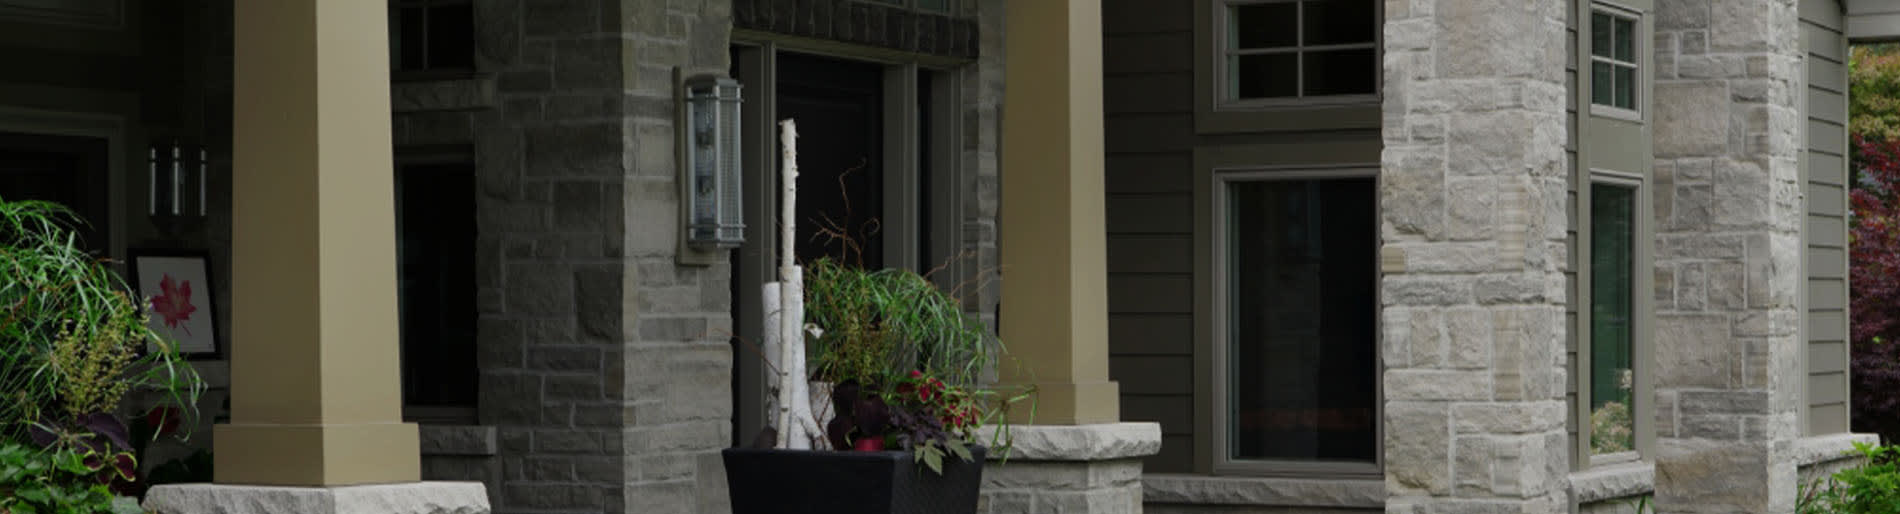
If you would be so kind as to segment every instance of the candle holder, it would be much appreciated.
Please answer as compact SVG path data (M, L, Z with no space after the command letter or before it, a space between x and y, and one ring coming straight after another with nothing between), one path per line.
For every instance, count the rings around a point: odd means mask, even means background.
M208 152L203 145L186 145L175 139L165 143L154 143L148 150L147 215L157 229L170 237L202 228L208 212Z

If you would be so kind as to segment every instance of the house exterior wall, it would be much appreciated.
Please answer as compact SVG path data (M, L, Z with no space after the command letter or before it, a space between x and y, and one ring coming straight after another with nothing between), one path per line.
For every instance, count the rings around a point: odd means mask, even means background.
M1802 0L1799 6L1802 48L1805 53L1805 88L1799 104L1804 115L1801 159L1807 215L1803 228L1805 246L1806 322L1802 327L1807 344L1807 371L1804 434L1810 436L1849 432L1848 338L1846 230L1848 177L1847 151L1847 42L1843 32L1842 4L1833 0Z

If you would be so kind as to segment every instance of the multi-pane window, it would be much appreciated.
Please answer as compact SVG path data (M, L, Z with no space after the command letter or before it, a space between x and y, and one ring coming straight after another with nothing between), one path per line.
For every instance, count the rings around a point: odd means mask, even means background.
M1600 7L1591 13L1591 68L1592 104L1630 110L1637 110L1639 77L1637 38L1637 16L1620 11Z
M1635 187L1597 182L1591 186L1590 215L1590 339L1589 343L1590 449L1594 456L1635 450L1635 405L1636 377L1634 368L1635 340L1635 303L1637 211Z
M390 0L391 58L392 69L400 71L466 71L474 68L474 31L472 0Z
M1221 55L1223 98L1228 101L1367 95L1376 93L1380 65L1377 58L1376 37L1381 24L1375 0L1249 0L1223 2L1221 17L1224 21Z
M1217 447L1221 464L1275 462L1287 466L1344 471L1374 471L1379 453L1377 380L1376 255L1378 242L1374 179L1357 173L1281 179L1268 174L1224 181L1220 223L1219 303L1217 382L1222 436Z

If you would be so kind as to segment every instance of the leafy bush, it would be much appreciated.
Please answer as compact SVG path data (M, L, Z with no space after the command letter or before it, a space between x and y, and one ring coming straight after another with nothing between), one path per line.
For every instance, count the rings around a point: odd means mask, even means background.
M1887 514L1900 512L1900 446L1872 445L1856 442L1854 452L1866 460L1862 465L1842 470L1834 474L1829 482L1807 487L1801 496L1801 512L1848 514Z
M103 463L94 455L78 451L37 449L14 443L0 445L0 513L19 514L54 513L65 514L112 513L113 496L105 484L92 479L104 468Z
M1893 343L1900 337L1900 204L1896 203L1895 193L1900 191L1900 142L1864 140L1856 137L1864 175L1861 184L1850 193L1852 216L1849 245L1851 310L1853 421L1855 431L1880 433L1885 440L1893 441L1900 436L1900 396L1888 393L1900 387L1900 348Z
M131 390L154 392L189 419L204 384L167 341L146 325L146 309L117 274L85 251L70 228L84 223L64 208L40 201L7 202L0 198L0 277L6 277L0 284L0 444L31 444L57 455L82 455L89 460L93 479L126 493L137 469L134 453L144 445L134 443L125 423L117 416L122 398ZM58 465L33 468L48 472L67 469ZM156 351L147 351L147 342L155 342Z

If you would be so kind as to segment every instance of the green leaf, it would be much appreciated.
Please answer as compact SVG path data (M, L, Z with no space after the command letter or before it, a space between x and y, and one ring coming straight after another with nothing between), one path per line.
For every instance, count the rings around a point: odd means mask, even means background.
M927 467L933 471L941 475L943 463L942 460L942 451L934 448L928 448L920 451Z

